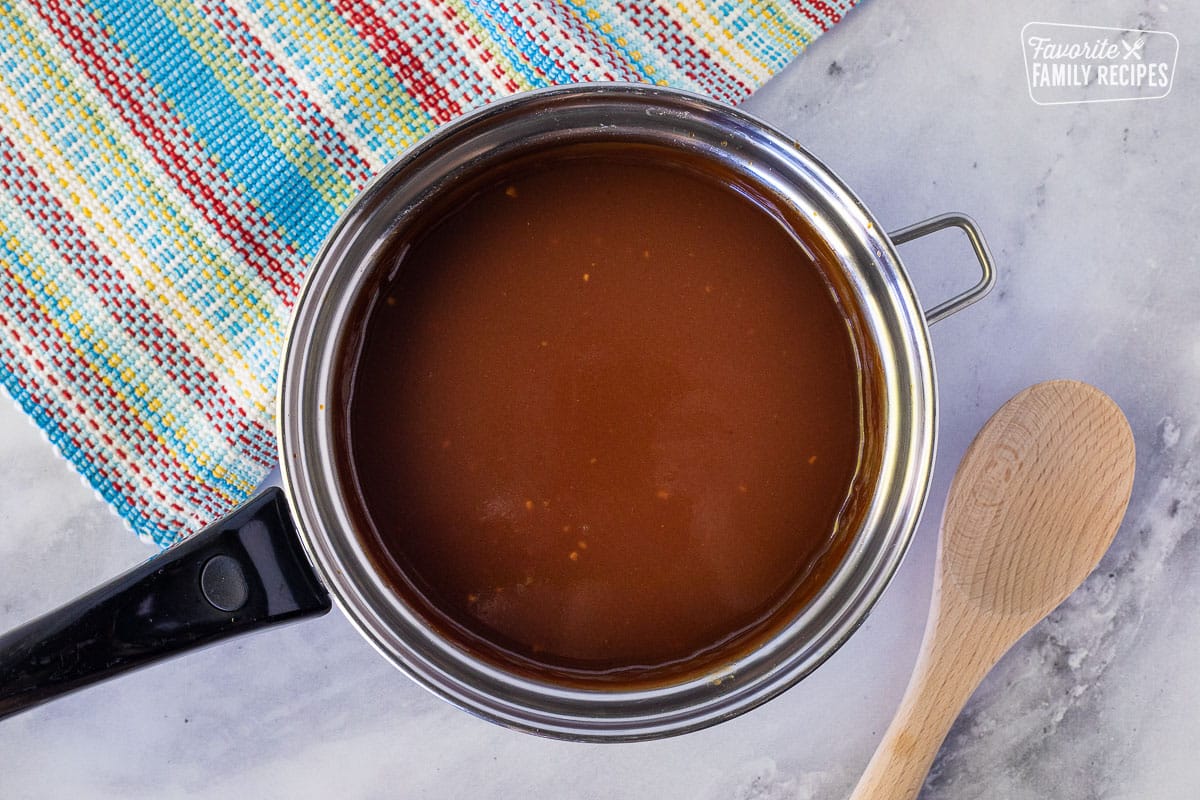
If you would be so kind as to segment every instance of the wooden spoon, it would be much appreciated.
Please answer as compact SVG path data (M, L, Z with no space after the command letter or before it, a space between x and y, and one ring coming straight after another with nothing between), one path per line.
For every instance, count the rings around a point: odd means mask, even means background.
M931 608L916 668L896 714L850 800L904 800L916 797L946 733L983 677L1015 642L1077 588L1098 563L1116 533L1130 498L1136 454L1131 430L1121 410L1101 390L1075 381L1053 381L1032 386L1011 399L989 420L969 448L952 483L941 528Z

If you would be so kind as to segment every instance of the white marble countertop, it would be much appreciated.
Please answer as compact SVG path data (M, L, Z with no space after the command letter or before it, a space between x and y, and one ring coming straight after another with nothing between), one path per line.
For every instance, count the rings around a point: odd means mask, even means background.
M975 431L1004 400L1026 385L1055 376L1088 380L1110 393L1130 416L1138 446L1138 475L1128 517L1103 565L1067 603L1017 645L979 690L945 743L922 798L1139 799L1196 798L1200 781L1200 579L1200 273L1195 246L1200 197L1199 6L1138 1L966 3L943 0L869 0L747 104L747 108L788 131L841 175L890 229L951 209L972 214L985 230L999 265L999 287L986 301L932 328L941 392L939 459L924 521L901 570L867 623L831 660L796 687L756 711L703 732L659 742L627 745L582 745L543 740L479 721L426 693L378 657L339 614L236 640L96 686L0 723L0 797L469 797L810 799L846 796L898 702L912 666L929 596L937 523L951 473ZM15 626L122 571L150 554L53 453L30 423L0 401L0 629ZM1176 86L1164 100L1090 105L1036 106L1027 89L1019 32L1031 20L1169 30L1181 40ZM966 245L951 236L901 250L928 306L970 280Z

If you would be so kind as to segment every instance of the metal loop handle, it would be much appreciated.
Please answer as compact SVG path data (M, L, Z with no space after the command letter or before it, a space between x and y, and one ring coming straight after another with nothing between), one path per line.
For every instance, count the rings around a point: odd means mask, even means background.
M957 227L965 233L982 270L981 279L971 289L936 306L925 313L927 324L933 324L967 307L981 299L992 289L995 283L995 268L989 249L976 223L968 216L956 213L946 213L908 226L887 234L894 245L900 245L949 227Z

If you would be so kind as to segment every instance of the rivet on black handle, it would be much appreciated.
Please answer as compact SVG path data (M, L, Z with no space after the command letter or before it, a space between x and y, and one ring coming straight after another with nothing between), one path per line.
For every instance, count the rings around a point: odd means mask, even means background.
M162 658L258 628L328 611L331 606L328 594L306 559L281 490L272 487L219 521L106 584L48 614L0 637L0 719L75 689Z

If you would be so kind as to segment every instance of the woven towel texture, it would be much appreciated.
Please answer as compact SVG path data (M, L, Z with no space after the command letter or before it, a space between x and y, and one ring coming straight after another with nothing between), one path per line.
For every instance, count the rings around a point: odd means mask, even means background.
M852 0L494 2L490 0L184 0L0 0L0 354L4 386L92 486L144 537L164 545L212 520L246 498L275 463L273 406L283 335L307 267L334 221L372 174L437 125L491 99L534 87L585 80L634 80L692 89L731 103L739 102L847 12Z

